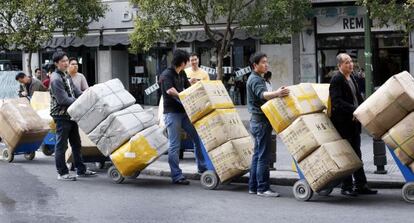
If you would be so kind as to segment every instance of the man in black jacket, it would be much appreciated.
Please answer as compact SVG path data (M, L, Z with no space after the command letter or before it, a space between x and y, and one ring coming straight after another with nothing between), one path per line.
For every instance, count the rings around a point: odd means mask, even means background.
M355 79L352 74L353 70L353 63L351 58L348 54L342 53L337 56L339 72L332 77L329 90L332 106L331 120L341 136L349 142L360 159L362 157L360 148L361 142L361 124L353 117L353 113L356 109L363 101L362 96ZM375 194L378 192L369 188L368 188L363 166L352 175L344 179L342 183L342 189L341 194L349 196L355 196L358 194ZM353 177L355 181L355 190L353 187Z
M72 121L67 111L68 107L81 95L81 91L75 87L71 79L67 74L66 71L69 65L69 60L65 53L61 51L53 53L53 61L56 66L56 70L51 75L50 89L51 99L51 115L56 123L56 134L55 157L56 166L58 174L58 180L63 180L76 181L76 176L70 175L65 162L65 153L68 146L68 140L71 146L74 162L78 176L82 177L85 176L92 176L96 174L95 172L88 170L82 161L80 152L81 146L81 142L79 132L79 128L76 122Z

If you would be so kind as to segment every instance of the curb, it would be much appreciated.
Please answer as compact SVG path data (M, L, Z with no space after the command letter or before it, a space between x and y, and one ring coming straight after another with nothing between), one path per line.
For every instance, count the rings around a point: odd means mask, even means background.
M373 180L368 182L368 185L373 188L384 189L400 189L404 186L405 182L389 181ZM293 186L296 181L298 181L298 178L286 177L279 178L270 178L270 185L287 186ZM142 171L142 174L145 175L151 176L170 177L172 172L168 171L159 169L151 169L149 168ZM196 173L188 173L182 173L187 179L192 180L200 180L201 175ZM249 179L246 175L238 178L233 179L232 182L237 183L243 183L247 184Z

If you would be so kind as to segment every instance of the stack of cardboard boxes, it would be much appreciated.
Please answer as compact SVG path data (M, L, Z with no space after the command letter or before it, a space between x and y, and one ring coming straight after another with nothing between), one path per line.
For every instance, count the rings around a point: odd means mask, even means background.
M242 122L232 101L229 96L227 91L221 81L200 81L179 94L180 98L188 116L194 125L209 156L212 163L221 182L224 182L236 176L243 174L250 168L254 145L251 137Z
M262 106L263 111L269 120L273 127L287 147L288 150L298 164L311 188L315 191L319 191L332 182L352 173L363 165L348 142L342 139L326 114L322 112L326 107L319 97L312 84L304 83L297 85L289 86L290 91L290 95L286 97L272 99Z
M68 109L68 114L78 123L80 128L87 134L89 138L97 147L103 155L110 156L116 168L123 174L129 174L139 171L148 165L156 158L165 152L167 148L166 143L166 138L163 134L163 130L156 124L156 114L151 110L145 110L139 105L135 103L135 98L125 89L120 80L115 79L99 84L89 87ZM155 129L159 131L152 131Z
M354 115L374 138L381 138L395 153L402 163L410 167L414 173L414 97L414 79L412 75L405 71L393 76L389 79L361 105L358 108L354 113Z

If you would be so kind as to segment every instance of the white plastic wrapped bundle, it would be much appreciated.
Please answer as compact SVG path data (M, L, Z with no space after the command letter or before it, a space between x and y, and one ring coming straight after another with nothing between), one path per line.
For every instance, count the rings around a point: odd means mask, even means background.
M80 128L87 134L91 132L100 123L111 114L133 105L135 103L135 99L124 87L122 83L119 79L114 79L103 83L95 85L89 88L68 108L68 112L73 120L77 122Z
M142 107L136 104L129 107L123 110L114 113L110 115L101 123L90 133L88 135L91 141L95 143L100 151L106 156L108 156L115 150L130 139L133 136L144 129L157 124L157 119L156 115L152 109L148 110L143 110Z

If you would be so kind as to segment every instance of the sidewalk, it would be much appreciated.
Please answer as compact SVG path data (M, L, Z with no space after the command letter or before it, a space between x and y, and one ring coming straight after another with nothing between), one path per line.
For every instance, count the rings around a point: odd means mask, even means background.
M363 156L362 159L369 184L373 187L380 188L400 188L405 182L402 175L387 149L387 164L385 168L389 173L382 175L373 173L376 169L376 167L373 163L373 146L372 139L368 134L364 133L361 136L361 148ZM275 166L276 170L271 172L271 183L277 185L285 185L290 186L294 184L294 182L298 180L298 174L292 171L292 159L281 140L278 137L277 142L277 160L274 166ZM146 168L142 174L161 176L170 176L170 169L168 163L167 156L164 156ZM184 160L181 160L180 165L185 176L190 179L198 180L200 177L197 172L193 154L189 152L184 154ZM239 106L237 109L245 125L248 126L250 116L245 106ZM248 173L244 176L233 181L245 183L248 181ZM151 107L156 111L158 107Z

